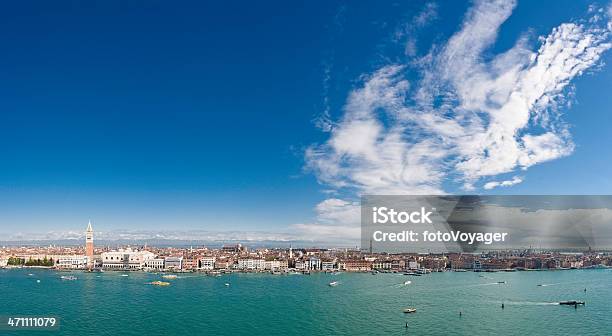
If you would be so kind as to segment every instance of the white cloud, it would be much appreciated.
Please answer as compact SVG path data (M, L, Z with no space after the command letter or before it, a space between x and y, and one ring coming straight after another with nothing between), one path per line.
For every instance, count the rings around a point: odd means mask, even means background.
M510 16L515 6L514 1L478 1L468 13L460 29L442 46L435 48L418 62L419 79L410 84L403 74L410 65L394 64L385 66L363 79L363 85L350 93L344 108L344 115L331 131L330 138L326 143L310 147L306 152L307 165L314 171L321 182L338 189L350 189L358 194L443 194L443 182L450 179L470 189L482 179L508 173L571 154L574 148L567 126L559 118L558 110L564 102L564 91L573 79L595 65L603 52L610 48L610 29L605 25L587 21L561 24L540 40L541 45L537 51L530 50L526 38L520 38L510 50L493 56L486 56L489 47L495 42L499 28Z
M334 198L330 198L321 202L316 206L315 210L317 214L316 223L300 224L291 225L293 230L303 240L321 241L352 242L359 239L360 235L360 214L361 209L359 203L355 202L350 202L343 200Z
M485 184L484 184L483 188L487 190L493 189L497 187L507 187L515 185L523 182L523 178L519 177L520 176L516 176L511 179L512 180L498 181L492 181Z
M561 24L539 40L540 46L536 51L531 48L526 37L522 37L507 51L491 56L488 48L496 41L499 28L511 15L516 3L512 1L477 1L467 14L460 29L443 45L433 47L427 55L413 63L388 65L363 78L363 84L349 94L341 119L334 126L326 143L311 146L305 153L307 165L316 175L320 182L354 197L364 194L443 194L445 182L453 182L467 190L474 190L482 179L489 179L571 154L574 147L567 125L561 120L559 110L567 102L564 94L572 80L597 64L602 54L611 47L610 36L612 25L604 20L584 20ZM484 188L507 187L522 182L522 178L516 177L511 180L485 183ZM407 69L419 71L420 75L410 84L405 75Z

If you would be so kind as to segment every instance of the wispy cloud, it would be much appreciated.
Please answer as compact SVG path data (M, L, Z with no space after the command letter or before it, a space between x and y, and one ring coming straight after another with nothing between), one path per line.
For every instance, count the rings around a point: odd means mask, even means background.
M507 51L491 56L489 49L496 40L500 27L511 15L516 4L512 1L477 1L466 15L460 29L443 44L432 48L425 56L405 64L389 64L368 75L363 76L362 84L349 94L341 119L332 128L327 142L311 146L305 153L307 164L322 183L345 192L350 198L363 194L445 194L444 185L450 182L471 191L484 181L571 154L575 148L568 127L560 117L560 110L567 103L566 94L573 79L596 65L603 53L611 47L610 39L611 27L609 9L589 9L587 19L560 24L547 35L539 38L537 48L533 48L525 36L518 39L514 46ZM485 183L482 187L488 189L520 183L522 178L516 177L507 181ZM407 71L420 73L409 82Z

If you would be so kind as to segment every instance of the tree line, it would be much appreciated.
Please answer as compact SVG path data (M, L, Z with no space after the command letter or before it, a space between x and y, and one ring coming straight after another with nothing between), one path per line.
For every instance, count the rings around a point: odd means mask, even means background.
M49 258L45 257L42 259L38 259L28 258L30 259L26 260L23 258L13 257L9 257L7 265L18 266L54 266L55 262L54 262L53 258Z

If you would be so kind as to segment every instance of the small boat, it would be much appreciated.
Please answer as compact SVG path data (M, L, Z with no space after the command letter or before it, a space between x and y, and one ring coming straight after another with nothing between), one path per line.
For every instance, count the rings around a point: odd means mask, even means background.
M337 281L332 281L334 282L330 282L329 285L329 286L334 287L338 285L340 283Z
M231 285L229 283L225 283L225 286L228 287Z
M563 301L559 302L559 305L585 305L585 302L583 301L569 300L571 301Z
M40 283L42 281L40 280L36 280L37 283Z
M416 308L405 308L403 311L405 314L414 313L416 312Z
M501 284L506 284L506 281L499 281L496 283Z
M35 274L29 273L28 276L33 276Z
M170 284L169 282L159 281L152 281L154 282L150 282L149 284L159 286L169 286Z
M121 274L120 276L124 277L128 277L130 275L126 274Z
M162 278L167 279L175 279L179 277L176 275L171 274L169 275L163 275Z
M77 280L77 277L70 275L66 276L61 276L60 279L65 280Z
M405 285L410 285L411 283L411 281L406 281L402 284Z

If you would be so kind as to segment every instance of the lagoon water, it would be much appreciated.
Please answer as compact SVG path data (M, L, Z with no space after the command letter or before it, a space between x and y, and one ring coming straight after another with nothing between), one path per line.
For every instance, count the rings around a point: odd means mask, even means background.
M59 331L0 331L2 335L287 335L529 335L563 335L568 333L582 335L612 335L612 270L585 270L482 273L464 272L445 272L416 277L399 274L331 274L295 275L237 274L214 277L187 273L169 281L171 286L163 287L147 285L149 281L162 280L160 275L134 272L125 277L119 272L91 273L25 269L0 270L0 316L27 315L57 316L62 320ZM561 306L555 303L563 300L579 300L587 302L585 306ZM407 307L417 307L417 313L405 315L402 310ZM60 275L75 275L78 279L73 281L61 280ZM336 287L327 286L330 281L339 281ZM408 279L413 283L403 285Z

